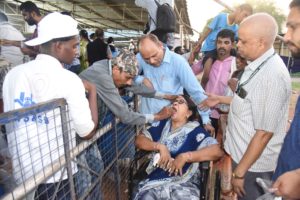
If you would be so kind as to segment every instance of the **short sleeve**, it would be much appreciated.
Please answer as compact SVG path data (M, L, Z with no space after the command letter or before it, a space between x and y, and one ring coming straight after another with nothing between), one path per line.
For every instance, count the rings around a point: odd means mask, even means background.
M70 74L70 75L74 76L70 78L69 84L69 93L66 94L65 98L67 102L71 117L73 121L74 125L76 131L79 136L83 137L87 135L93 130L95 125L93 121L92 120L91 112L89 107L89 103L85 95L85 89L83 84L81 80L74 74Z
M220 14L216 16L208 26L210 29L215 30L218 24L219 20L219 19L221 16L221 14Z

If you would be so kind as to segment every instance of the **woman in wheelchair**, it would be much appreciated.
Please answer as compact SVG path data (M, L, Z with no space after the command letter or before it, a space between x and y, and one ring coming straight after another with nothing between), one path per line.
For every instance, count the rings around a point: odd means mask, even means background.
M197 107L194 103L188 96L182 95L173 102L172 107L174 112L170 118L159 122L157 126L153 126L143 131L136 138L135 144L139 150L152 151L152 158L146 170L148 175L146 180L140 181L138 192L135 198L136 200L145 199L155 199L190 200L199 199L200 193L200 179L199 162L219 159L224 154L217 142L198 122L200 117L197 110ZM156 162L154 156L156 152L160 155L158 162Z

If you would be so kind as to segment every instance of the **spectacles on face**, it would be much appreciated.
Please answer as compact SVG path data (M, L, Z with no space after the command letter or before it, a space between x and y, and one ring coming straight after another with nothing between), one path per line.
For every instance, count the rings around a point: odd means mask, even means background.
M183 99L177 99L172 103L176 103L175 102L179 104L187 104L187 102Z

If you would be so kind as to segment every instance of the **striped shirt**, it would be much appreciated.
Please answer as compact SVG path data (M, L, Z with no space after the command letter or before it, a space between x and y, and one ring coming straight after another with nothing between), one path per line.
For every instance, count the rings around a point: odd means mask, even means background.
M235 93L232 101L228 118L228 125L226 131L225 150L231 155L233 160L237 163L239 163L243 156L250 142L257 130L262 130L273 133L273 136L265 148L261 155L249 169L252 172L262 172L273 171L275 168L277 160L285 135L285 130L288 114L288 107L291 90L291 80L287 69L281 58L276 53L273 57L274 50L272 47L260 57L247 66L241 79L241 83L245 82L260 64L264 62L268 57L272 56L262 67L254 77L245 85L243 87L247 92L246 98L241 98Z

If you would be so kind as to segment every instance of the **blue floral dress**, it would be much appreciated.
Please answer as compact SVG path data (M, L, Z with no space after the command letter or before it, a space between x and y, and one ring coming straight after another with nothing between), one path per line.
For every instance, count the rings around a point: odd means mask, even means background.
M160 168L153 167L153 158L149 164L148 169L147 167L148 178L140 183L138 192L134 200L139 200L143 199L148 200L156 199L163 200L186 200L184 199L190 200L199 199L200 193L200 181L199 163L186 163L183 167L183 175L181 176L169 175L169 173ZM205 129L201 128L199 122L188 122L183 126L175 130L171 131L171 120L162 120L157 126L153 126L148 129L143 131L144 135L152 140L152 141L159 142L166 145L170 152L172 158L174 158L181 153L198 150L217 143L218 142L207 133ZM153 152L152 159L154 154Z

